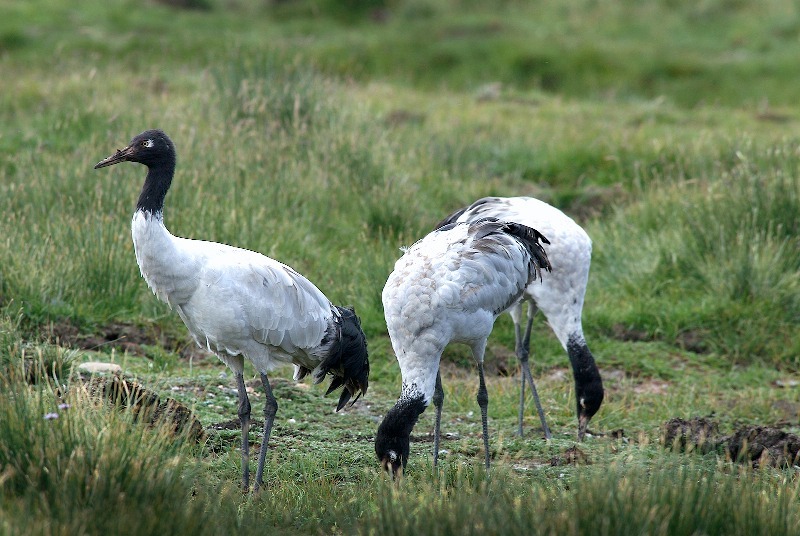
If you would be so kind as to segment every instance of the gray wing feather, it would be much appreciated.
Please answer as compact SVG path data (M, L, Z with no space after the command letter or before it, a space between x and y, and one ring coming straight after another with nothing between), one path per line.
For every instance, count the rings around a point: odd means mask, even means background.
M262 342L289 350L297 347L307 349L317 346L325 335L332 312L330 302L319 289L304 277L289 267L277 262L271 265L259 264L251 267L260 281L260 285L253 285L248 300L252 314L248 315L250 329L256 339Z
M287 353L294 354L298 348L309 350L317 347L323 339L333 314L330 302L320 290L304 277L286 265L254 252L243 253L236 249L236 256L219 256L213 263L209 263L198 281L198 290L192 301L195 323L204 335L221 342L249 339L281 349Z

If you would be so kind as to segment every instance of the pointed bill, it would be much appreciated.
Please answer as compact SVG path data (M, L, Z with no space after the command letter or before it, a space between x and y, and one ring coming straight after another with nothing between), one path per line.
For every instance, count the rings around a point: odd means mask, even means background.
M590 418L583 414L578 417L579 424L578 429L578 441L581 442L584 440L587 431L588 423Z
M125 161L131 155L132 151L132 146L129 146L123 149L118 150L112 155L102 160L95 165L93 169L98 169L104 167L112 165Z

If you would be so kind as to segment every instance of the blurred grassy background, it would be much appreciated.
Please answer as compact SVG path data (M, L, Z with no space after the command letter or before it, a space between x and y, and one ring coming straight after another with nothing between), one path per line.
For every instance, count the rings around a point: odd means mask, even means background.
M232 519L242 529L254 518L284 530L410 532L419 527L391 515L381 498L362 498L357 491L381 485L374 471L371 434L399 391L399 375L386 335L379 293L402 246L417 240L447 213L484 195L532 195L561 207L586 228L595 243L583 325L606 382L608 398L592 425L600 430L626 429L630 447L598 438L584 446L598 465L547 469L541 465L572 442L574 401L564 352L541 319L534 330L534 370L546 410L560 437L551 444L513 437L517 392L514 378L492 374L490 420L500 485L535 503L545 533L564 519L545 507L553 501L584 505L572 486L578 480L601 496L622 497L639 486L662 486L667 474L648 480L647 471L665 459L656 444L659 424L671 417L714 414L729 429L742 423L767 423L797 432L800 417L794 380L800 367L800 114L795 91L800 50L800 8L788 0L623 1L311 0L38 1L0 3L0 358L12 364L25 357L51 355L52 334L97 335L116 323L168 337L148 341L144 351L124 353L109 343L76 353L76 362L98 357L124 362L127 372L194 406L204 426L236 416L221 363L201 360L193 369L182 356L191 343L178 318L152 296L138 274L127 226L145 170L133 164L95 172L91 166L146 128L163 128L178 146L178 171L164 212L168 227L177 235L225 242L263 252L303 272L335 302L355 305L369 337L373 373L369 398L337 426L330 427L330 401L285 385L280 411L306 421L304 432L279 422L271 455L275 496L241 503L229 489L197 510ZM443 503L428 501L442 490L428 481L428 413L416 428L408 496L387 495L424 520L441 518L437 503L458 518L494 519L469 505L498 491L471 471L481 445L473 425L475 379L467 351L448 348L445 416L460 439L452 441ZM224 487L237 479L236 435L222 431L198 452L154 445L167 467L174 456L187 469L170 473L187 487L162 488L182 499L201 488L191 475ZM61 491L36 483L43 457L0 459L3 514L57 500ZM798 527L796 473L751 477L772 494L781 485L790 512L762 510L754 491L751 513L768 534L781 514L788 532ZM713 472L719 480L697 497L732 522L706 526L707 533L746 531L714 495L740 477L731 467L708 460L686 471ZM6 404L8 422L37 421L43 399L58 402L58 386L38 387ZM512 323L502 316L491 339L488 360L499 370L514 370ZM681 532L673 522L655 526L624 508L616 514L641 533ZM83 420L109 419L106 429L139 438L143 432L88 405ZM26 452L36 448L21 427L8 426L0 438ZM53 527L92 529L90 507L82 517L54 516ZM660 520L675 510L675 498L653 493L647 498ZM60 453L40 452L48 460L87 451L88 431ZM19 513L3 525L8 531L45 530ZM144 493L127 505L133 520L148 501ZM611 522L612 515L599 506L583 511ZM690 479L675 476L674 486L686 490ZM264 514L277 504L291 505L280 514ZM332 505L330 514L317 514L322 500ZM122 450L114 456L159 456ZM511 508L521 522L524 502ZM72 485L95 490L93 480ZM620 471L605 481L605 467ZM628 476L625 466L645 468ZM586 532L578 521L568 531Z

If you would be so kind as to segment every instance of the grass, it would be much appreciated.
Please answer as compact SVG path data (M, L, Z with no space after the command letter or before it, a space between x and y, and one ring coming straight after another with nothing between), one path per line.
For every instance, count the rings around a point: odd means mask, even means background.
M800 15L792 2L774 0L754 6L739 1L613 3L585 1L483 4L466 0L354 1L346 12L338 2L209 2L187 11L167 3L99 2L0 5L0 68L6 75L0 102L0 362L0 525L2 533L215 533L270 528L283 533L449 534L458 532L791 534L800 530L797 468L751 470L717 455L666 452L658 443L662 423L672 417L713 416L725 434L744 424L767 424L798 433L797 374L800 369L799 112L793 91ZM564 352L542 320L535 324L534 374L555 438L541 442L532 405L526 413L526 437L515 437L517 394L511 321L500 317L488 349L492 474L483 473L475 391L478 382L466 350L455 346L446 352L443 459L438 474L430 465L432 412L426 412L414 431L408 477L396 488L377 473L372 442L377 424L399 393L400 377L385 330L379 293L401 246L417 240L447 213L484 195L533 195L565 209L588 230L595 247L584 317L585 332L604 376L607 398L591 429L601 433L623 429L624 440L599 434L580 446L584 462L560 466L558 461L575 442L574 394ZM222 425L237 415L233 379L213 357L186 353L192 344L178 317L147 291L135 264L127 225L145 170L132 164L94 172L91 166L147 127L167 130L178 146L178 172L166 206L166 223L175 234L246 246L288 263L313 280L334 302L355 305L370 342L371 392L350 411L339 415L319 388L294 384L286 370L272 378L280 406L267 466L268 493L241 496L237 430ZM147 426L82 392L72 366L93 359L118 362L129 376L190 406L208 431L201 445ZM109 340L73 350L48 336L63 327L94 337L114 322L170 338L149 337L125 349Z

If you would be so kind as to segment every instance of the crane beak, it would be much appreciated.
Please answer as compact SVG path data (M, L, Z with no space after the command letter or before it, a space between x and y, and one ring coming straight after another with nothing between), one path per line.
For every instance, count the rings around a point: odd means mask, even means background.
M402 479L404 472L403 466L399 459L398 455L393 451L390 451L381 461L381 469L392 477L393 482L398 483Z
M579 423L578 430L578 441L582 443L585 437L588 425L590 418L583 414L581 414L578 419Z
M118 150L112 155L102 160L95 165L93 169L97 169L105 167L116 164L127 160L131 156L133 152L133 146L129 146L123 149Z

